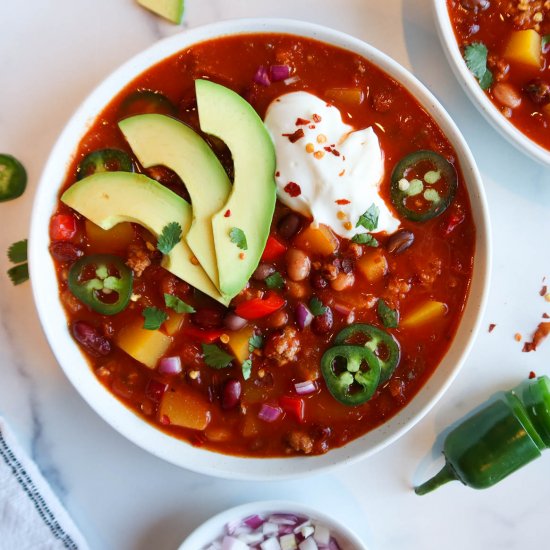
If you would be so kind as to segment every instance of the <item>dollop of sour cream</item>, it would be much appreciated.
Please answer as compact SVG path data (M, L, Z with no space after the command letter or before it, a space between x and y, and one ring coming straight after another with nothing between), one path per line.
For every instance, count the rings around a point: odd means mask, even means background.
M301 91L289 93L278 97L268 107L264 122L272 137L276 149L277 164L275 177L279 199L290 208L312 219L314 224L325 224L340 236L350 239L358 233L365 233L365 228L356 226L360 216L374 204L379 208L378 226L372 231L392 233L398 229L400 221L395 218L379 193L380 183L384 174L384 161L378 138L372 128L357 130L343 122L340 110L310 93Z

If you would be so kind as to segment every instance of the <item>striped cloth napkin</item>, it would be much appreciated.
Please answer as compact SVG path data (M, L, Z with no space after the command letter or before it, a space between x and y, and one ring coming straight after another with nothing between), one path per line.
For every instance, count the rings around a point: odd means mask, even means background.
M32 460L30 460L15 439L4 420L0 416L0 550L87 550L88 547L82 536Z

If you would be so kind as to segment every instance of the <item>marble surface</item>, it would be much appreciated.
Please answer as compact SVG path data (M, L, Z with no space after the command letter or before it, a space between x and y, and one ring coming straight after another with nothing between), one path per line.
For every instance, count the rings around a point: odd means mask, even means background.
M550 372L550 340L535 353L525 354L513 334L531 335L544 311L550 312L550 305L538 295L545 275L550 281L550 171L517 152L482 119L458 86L439 46L431 14L431 0L277 0L187 0L184 29L223 19L249 16L290 17L328 25L368 41L407 67L431 89L457 121L476 157L486 188L494 232L494 270L488 308L474 349L450 391L428 416L400 440L370 459L332 474L295 481L261 484L213 479L170 466L128 442L96 416L67 381L50 352L35 313L29 283L13 289L5 273L8 266L3 252L0 261L0 410L63 501L94 550L173 549L199 522L228 507L256 499L283 498L317 505L355 528L372 550L413 549L524 549L544 547L543 536L550 512L550 453L491 490L476 492L454 482L427 497L416 497L410 487L434 470L439 448L432 446L438 433L497 390L511 387L533 370L540 374ZM180 31L127 0L46 0L2 3L0 45L0 150L18 156L29 170L29 188L21 199L0 205L0 251L27 235L34 190L50 148L73 111L95 85L125 60L162 37ZM492 334L486 330L491 322L497 325Z

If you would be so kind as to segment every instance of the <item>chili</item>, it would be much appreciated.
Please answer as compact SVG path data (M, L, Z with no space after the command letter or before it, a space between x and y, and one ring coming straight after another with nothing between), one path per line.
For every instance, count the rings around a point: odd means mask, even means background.
M113 315L120 312L126 308L132 293L133 273L131 269L126 266L120 257L112 255L98 255L86 256L78 260L71 266L68 276L68 286L73 295L93 310L104 315Z
M264 298L253 298L237 305L235 312L238 316L248 320L258 319L266 316L280 309L287 301L275 292L268 292Z
M5 154L0 154L0 202L2 202L14 199L22 195L26 187L27 181L27 173L23 165L13 156Z

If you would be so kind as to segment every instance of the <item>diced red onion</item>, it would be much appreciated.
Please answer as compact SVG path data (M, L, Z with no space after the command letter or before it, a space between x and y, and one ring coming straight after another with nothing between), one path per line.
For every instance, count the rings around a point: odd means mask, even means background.
M262 526L265 521L262 517L256 514L243 519L243 523L244 523L253 529L257 529L258 527Z
M296 75L292 76L291 77L284 80L284 84L288 86L289 85L293 84L300 81L300 77Z
M271 80L274 82L288 79L290 76L290 67L287 65L274 65L270 67Z
M229 536L225 536L222 543L222 550L249 550L249 546L241 541L233 537Z
M295 526L305 521L305 518L300 518L293 514L271 514L267 520L268 522L280 525L291 525Z
M272 537L267 539L263 542L260 545L261 550L280 550L280 546L278 538L274 537Z
M242 328L246 325L248 321L237 315L233 313L228 313L225 317L223 321L224 326L229 330L234 331L240 330Z
M310 380L309 380L302 382L298 382L294 384L295 386L296 393L300 395L307 395L316 391L316 386L314 382Z
M296 321L300 329L304 329L306 327L310 325L313 319L313 315L306 305L300 302L296 306L295 311Z
M266 67L262 65L260 65L257 70L253 78L254 82L261 85L265 86L269 86L271 83L269 76L268 71Z
M342 315L347 317L353 310L353 308L352 307L345 304L339 303L337 302L333 304L333 309Z
M272 535L278 535L279 533L279 528L278 524L273 523L268 520L262 526L262 532L264 536L268 537Z
M259 418L267 422L273 422L277 420L281 416L282 412L282 408L263 403L257 418Z
M299 550L318 550L318 547L316 543L312 537L308 537L298 545Z
M180 374L182 371L181 357L177 356L161 358L158 368L158 371L163 374L173 375Z
M331 537L328 548L328 550L341 550L341 548L337 541L333 538Z
M330 533L329 529L325 526L320 524L315 524L314 540L320 545L328 546L330 542Z

